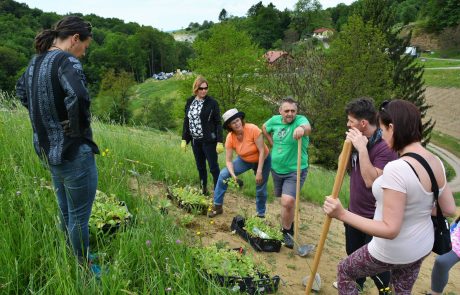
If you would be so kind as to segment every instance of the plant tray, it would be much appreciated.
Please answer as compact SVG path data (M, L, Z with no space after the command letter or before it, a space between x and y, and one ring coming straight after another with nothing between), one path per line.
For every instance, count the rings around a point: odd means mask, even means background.
M187 203L183 204L172 191L168 186L167 188L167 197L172 201L176 203L178 207L185 210L186 212L191 213L198 213L201 215L206 215L208 211L208 206L206 205L195 205L189 204Z
M244 240L248 241L251 246L257 251L268 252L279 252L281 247L281 241L273 239L265 239L258 237L251 236L244 228L245 224L245 220L242 216L237 215L233 219L231 226L231 230L235 230L237 234L241 236Z
M123 226L124 226L128 225L131 221L132 219L132 215L130 215L123 220L124 221L118 220L120 221L113 225L112 225L108 223L104 224L101 229L103 234L106 235L110 235L115 233ZM129 212L128 208L125 202L124 201L120 201L119 204L120 207L124 207L127 213L128 212Z
M275 293L278 289L280 281L280 277L277 275L270 278L268 275L259 273L256 277L241 277L227 276L215 275L209 277L216 281L222 286L228 288L233 291L245 292L249 294L266 294Z

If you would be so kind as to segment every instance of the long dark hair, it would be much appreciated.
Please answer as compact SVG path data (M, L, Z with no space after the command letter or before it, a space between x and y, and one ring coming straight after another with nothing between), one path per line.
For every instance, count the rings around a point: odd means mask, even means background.
M56 38L64 39L75 34L79 34L80 41L85 41L87 38L92 37L92 27L90 23L85 21L81 18L76 16L67 16L62 19L55 24L52 29L46 29L36 35L35 40L35 48L38 54L46 52L51 46Z

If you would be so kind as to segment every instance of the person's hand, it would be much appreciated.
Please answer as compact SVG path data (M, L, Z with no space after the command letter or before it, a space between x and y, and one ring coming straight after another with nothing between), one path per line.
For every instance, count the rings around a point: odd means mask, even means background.
M353 127L346 132L346 139L350 140L353 145L358 152L359 152L363 151L367 149L368 138L361 133L357 128Z
M219 154L223 152L224 150L224 148L223 143L219 143L221 142L217 143L216 150L217 153Z
M63 131L66 136L71 136L72 134L72 132L70 128L70 121L68 120L64 120L66 121L62 121L60 122L62 129L63 127Z
M331 196L326 196L325 202L324 202L323 206L323 210L329 217L339 219L340 221L340 217L344 214L345 209L342 206L339 199L338 198L334 198Z
M263 180L262 171L257 171L256 174L256 184L259 185L263 183Z
M304 135L305 131L303 127L300 126L296 128L295 129L293 133L293 138L297 140L302 138Z
M186 140L182 140L181 143L181 148L185 153L187 146Z

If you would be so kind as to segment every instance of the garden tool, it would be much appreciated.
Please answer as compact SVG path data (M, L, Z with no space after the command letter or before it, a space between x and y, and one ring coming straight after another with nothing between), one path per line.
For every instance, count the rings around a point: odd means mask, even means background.
M350 158L352 146L351 142L346 139L343 145L342 151L339 157L338 166L334 183L331 196L334 198L337 198L345 175L347 165ZM313 284L313 279L317 271L318 266L326 238L330 227L331 221L331 217L326 215L324 224L323 225L323 229L315 256L314 258L313 265L307 286L305 291L307 295L310 294Z
M297 166L297 170L296 193L295 207L294 226L294 235L293 240L296 248L296 252L299 256L304 257L314 249L314 245L299 245L298 241L299 223L300 225L299 218L299 211L300 189L301 167L301 161L302 137L298 141L298 145Z

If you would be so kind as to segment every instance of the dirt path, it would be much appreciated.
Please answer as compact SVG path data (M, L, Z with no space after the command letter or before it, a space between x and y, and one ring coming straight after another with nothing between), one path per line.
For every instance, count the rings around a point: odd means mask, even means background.
M428 146L431 149L443 159L452 166L452 167L455 171L456 175L449 183L449 185L453 192L460 192L460 159L453 154L446 150L430 143Z
M243 247L248 250L248 255L259 255L272 269L271 275L279 275L282 280L278 294L305 294L305 288L301 283L303 277L309 273L313 262L314 253L305 258L295 255L293 250L283 247L279 253L266 253L256 252L241 238L231 232L230 227L233 217L241 213L255 214L255 200L233 193L228 193L225 198L224 214L212 219L202 216L197 216L189 229L193 236L199 230L203 236L202 240L204 244L208 244L220 241L227 243L229 247ZM318 270L322 280L322 288L319 294L337 294L336 290L331 286L336 277L336 267L341 258L346 257L343 230L343 224L333 219ZM300 243L317 244L321 233L324 220L324 215L320 207L307 202L301 202L300 216L301 220L300 229ZM422 294L430 289L430 282L431 270L435 255L431 254L424 262L412 294ZM449 283L444 291L451 295L460 290L460 266L455 266L450 273ZM280 219L280 206L277 199L273 202L267 204L267 218L276 222ZM161 183L147 184L146 194L165 197L165 188ZM370 278L366 284L365 294L378 294ZM184 213L175 207L170 213L179 218Z

